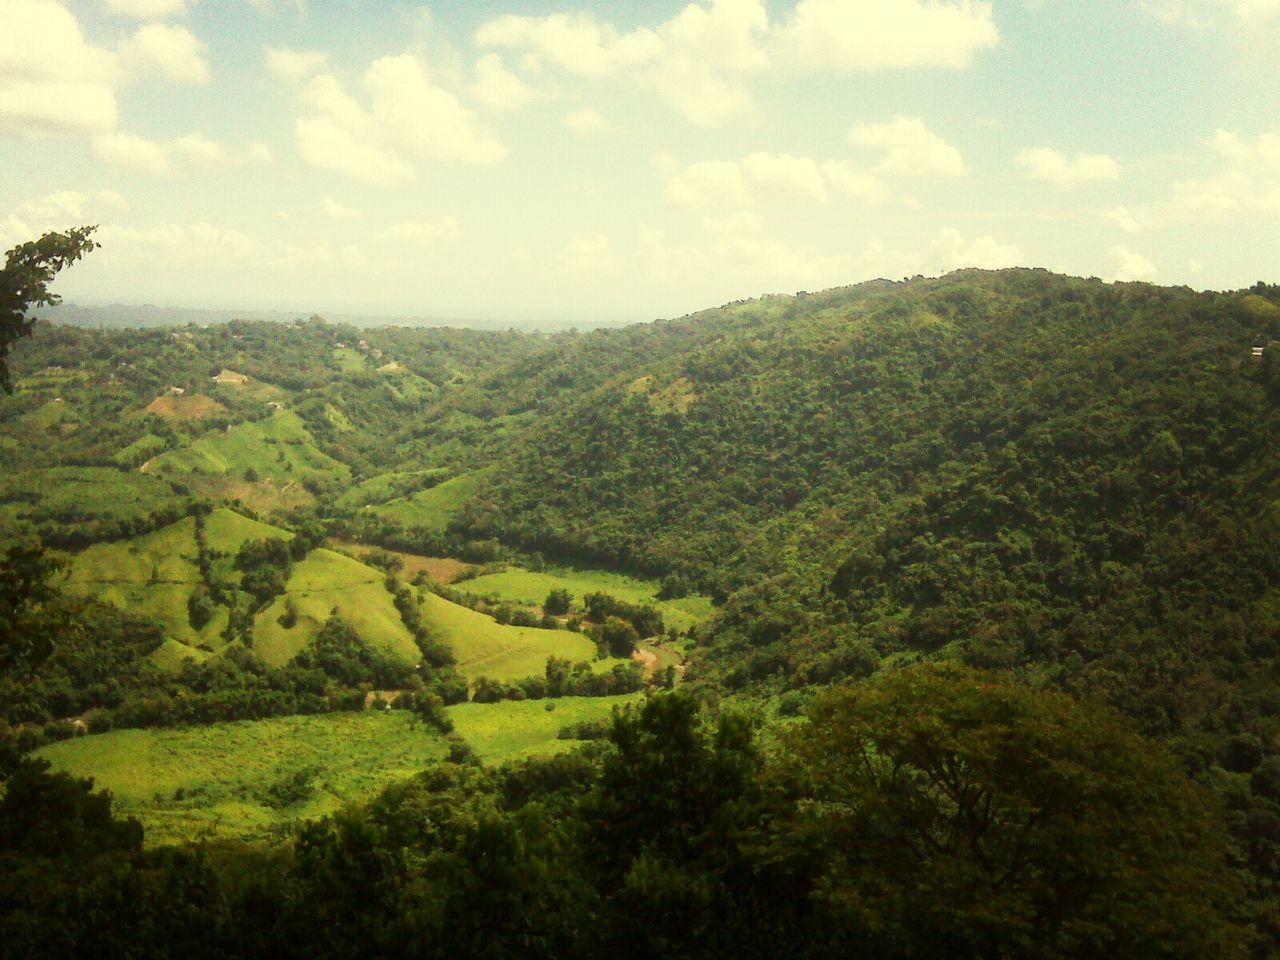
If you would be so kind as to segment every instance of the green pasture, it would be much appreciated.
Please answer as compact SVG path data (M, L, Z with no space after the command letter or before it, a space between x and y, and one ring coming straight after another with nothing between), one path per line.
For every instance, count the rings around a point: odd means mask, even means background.
M558 730L566 726L583 722L607 720L614 709L642 701L644 693L607 697L571 697L545 700L505 701L489 704L464 703L448 709L456 730L472 747L485 763L497 764L526 757L551 755L573 747L576 741L557 739Z
M421 655L384 585L384 576L380 571L331 550L316 549L295 566L284 596L278 597L257 616L254 629L254 652L270 665L283 666L316 636L334 609L370 645L382 647L408 663L417 663ZM289 629L279 623L286 609L286 597L292 599L298 611L296 623Z
M416 492L446 471L437 468L425 470L388 472L365 480L348 488L336 501L337 507L345 509L355 509L372 504L382 504L397 498L404 498Z
M141 523L157 511L177 507L186 502L162 478L106 467L53 467L46 469L4 471L0 478L0 503L9 506L15 519L26 520L38 525L55 524L61 529L80 528L91 538L98 534L117 535L121 524Z
M595 662L596 646L586 635L563 630L548 630L499 624L492 618L425 591L421 597L424 620L432 631L452 649L460 672L471 680L484 676L498 680L515 680L544 673L547 659L551 655L567 658L574 662L585 661ZM620 661L608 660L598 662L608 668Z
M661 611L666 625L682 631L710 617L713 611L710 599L703 596L694 596L673 600L657 600L658 581L603 570L560 568L532 571L517 567L510 567L503 571L459 582L457 588L482 596L491 595L525 605L540 606L552 589L566 589L573 597L575 605L580 608L585 594L596 592L605 593L629 603L653 605Z
M355 349L347 347L335 347L332 352L332 356L335 366L343 373L358 373L366 371L368 367L365 355Z
M483 479L479 473L469 473L452 478L426 490L370 508L375 514L400 523L406 527L442 531L468 498L479 489Z
M157 845L209 838L266 839L280 835L300 820L330 814L342 806L370 798L390 783L410 776L442 758L446 748L440 735L402 710L275 718L178 729L117 731L60 742L38 751L55 769L93 779L114 794L120 812L140 818L146 828L148 844Z
M200 581L195 540L195 520L187 516L174 523L134 539L93 545L70 557L66 587L70 591L112 603L128 612L157 621L176 644L167 644L155 653L160 666L177 667L185 656L201 657L202 653L191 648L203 643L217 649L224 644L221 635L229 617L226 608L218 607L212 620L197 632L190 626L187 601ZM245 540L277 536L288 540L292 534L279 528L247 518L223 507L206 516L206 538L210 548L224 554L214 567L224 578L231 579L233 558Z
M157 456L148 465L148 472L240 477L251 468L261 477L269 477L277 481L300 480L312 476L324 476L347 480L350 474L348 467L320 451L299 417L290 410L282 409L262 421L247 421L222 430L205 433L187 445Z

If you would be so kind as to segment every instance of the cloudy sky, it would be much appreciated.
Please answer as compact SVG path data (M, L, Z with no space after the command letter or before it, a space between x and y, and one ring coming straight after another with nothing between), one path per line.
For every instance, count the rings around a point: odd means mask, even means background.
M103 248L58 281L67 301L523 320L651 320L743 297L977 266L1035 265L1073 274L1221 289L1280 279L1280 0L646 0L642 2L317 0L0 0L0 245L4 249L49 229L96 222Z

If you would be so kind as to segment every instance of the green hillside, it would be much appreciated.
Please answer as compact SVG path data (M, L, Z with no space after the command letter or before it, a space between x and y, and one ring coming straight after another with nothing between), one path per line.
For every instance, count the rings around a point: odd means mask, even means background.
M386 784L411 776L445 755L442 737L402 712L372 712L301 716L173 730L124 730L52 745L39 753L58 770L92 778L113 794L122 812L142 819L150 845L209 839L266 840L279 837L303 819L328 814L345 805L373 797Z
M428 592L422 594L421 602L425 621L433 632L453 651L459 670L471 680L483 675L498 680L515 680L543 673L548 656L567 658L574 662L595 661L596 645L584 634L561 630L550 630L499 624L492 618ZM600 661L601 666L618 662Z
M368 643L385 650L407 663L417 663L421 655L383 584L384 577L376 570L326 548L311 551L304 561L295 565L284 595L274 601L257 615L254 626L254 651L269 664L282 667L310 642L334 610ZM296 605L297 621L291 628L281 624L287 600Z

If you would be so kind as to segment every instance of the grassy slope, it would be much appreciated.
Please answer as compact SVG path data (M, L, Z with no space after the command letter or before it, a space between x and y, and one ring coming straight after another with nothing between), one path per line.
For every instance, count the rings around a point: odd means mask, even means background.
M347 479L350 474L349 468L320 451L298 416L289 409L277 411L265 420L240 423L225 431L217 431L205 434L186 446L158 456L148 464L147 471L154 473L190 473L216 476L241 475L251 467L261 476L283 481L300 480L309 476L325 475Z
M157 620L174 643L167 643L157 651L157 663L174 667L182 662L180 643L190 648L203 643L216 648L222 645L221 633L229 617L225 608L218 608L212 621L199 631L191 629L186 602L201 579L196 564L195 526L193 518L186 517L175 523L132 540L94 545L72 557L66 588L112 603L125 610ZM232 558L245 540L274 536L289 539L293 534L222 508L211 512L206 519L206 537L211 549L227 554L218 564L220 574L230 579ZM186 655L199 657L199 652L189 648Z
M98 520L134 520L146 517L157 511L177 507L183 499L174 493L167 482L159 478L105 467L55 467L42 470L16 470L0 478L0 503L11 501L13 518L33 518L56 517L60 525L92 524Z
M66 584L68 591L92 596L114 604L129 612L149 617L159 622L169 637L192 646L202 643L220 645L220 632L226 624L227 614L223 609L200 631L193 630L188 620L187 601L200 579L197 565L193 518L186 517L175 523L131 540L93 545L72 557Z
M287 586L287 596L293 599L298 611L297 623L288 630L278 622L285 609L285 597L279 597L258 616L255 625L255 652L271 665L283 665L307 645L318 632L334 608L369 643L385 648L407 662L414 663L420 659L420 653L383 584L384 577L379 571L327 549L312 550L304 561L296 565Z
M369 509L377 514L407 526L443 531L452 517L457 513L463 504L481 485L483 477L477 473L460 475L407 498L395 500Z
M453 650L461 672L471 680L482 675L503 681L544 674L547 656L566 657L573 661L595 661L595 644L584 635L567 631L503 625L484 615L430 593L424 593L422 600L424 620ZM611 665L617 661L610 660L599 663Z
M550 755L572 747L576 742L557 739L557 733L562 727L584 721L606 720L613 709L642 700L644 695L638 693L624 696L589 698L566 698L538 701L507 701L491 704L463 703L449 709L456 731L465 738L485 762L495 764L524 757Z
M205 837L266 838L303 818L326 815L344 804L369 798L385 785L413 774L444 755L442 737L404 712L369 712L278 718L172 730L126 730L61 742L39 751L56 769L94 778L98 786L112 790L122 813L140 817L146 828L148 842L156 845ZM312 796L292 806L272 806L268 789L301 771L311 773ZM183 799L174 799L177 790L183 791Z
M579 606L586 593L602 592L631 603L652 605L661 610L667 626L682 630L711 616L712 610L710 598L696 596L668 601L658 601L654 595L658 587L658 582L606 571L563 568L538 572L512 567L505 571L464 581L458 585L463 590L482 595L493 594L522 604L541 605L552 589L562 588L569 591Z

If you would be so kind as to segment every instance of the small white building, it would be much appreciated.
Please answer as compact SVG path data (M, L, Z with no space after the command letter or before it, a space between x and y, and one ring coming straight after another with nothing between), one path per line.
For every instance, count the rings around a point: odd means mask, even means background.
M1254 357L1261 358L1264 354L1264 346L1252 346L1252 356Z

